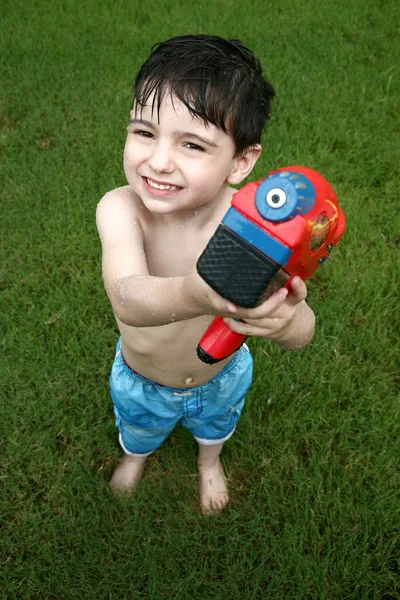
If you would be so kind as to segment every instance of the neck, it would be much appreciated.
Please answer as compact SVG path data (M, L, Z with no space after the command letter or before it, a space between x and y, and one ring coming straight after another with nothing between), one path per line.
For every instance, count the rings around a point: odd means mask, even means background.
M173 227L180 227L195 226L200 229L206 227L217 218L222 219L229 207L232 196L236 190L232 188L224 186L217 195L210 201L203 205L185 210L180 211L169 214L155 215L155 218L164 224Z

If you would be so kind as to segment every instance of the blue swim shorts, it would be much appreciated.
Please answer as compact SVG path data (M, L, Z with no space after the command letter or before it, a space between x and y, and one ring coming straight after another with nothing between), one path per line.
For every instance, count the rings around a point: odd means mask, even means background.
M117 345L115 358L110 377L110 388L119 435L120 443L125 453L132 455L148 455L159 447L179 422L190 431L198 442L205 445L215 444L226 441L233 433L245 402L245 396L251 384L252 378L252 358L248 348L244 346L239 349L228 364L214 377L209 382L196 387L185 389L177 389L158 384L134 372L124 361L119 340Z

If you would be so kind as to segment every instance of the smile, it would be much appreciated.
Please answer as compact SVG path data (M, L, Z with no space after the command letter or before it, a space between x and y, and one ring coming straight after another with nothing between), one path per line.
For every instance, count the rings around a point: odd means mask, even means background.
M173 191L177 191L183 188L180 188L182 187L157 182L149 178L146 177L144 178L149 186L153 188L158 190Z

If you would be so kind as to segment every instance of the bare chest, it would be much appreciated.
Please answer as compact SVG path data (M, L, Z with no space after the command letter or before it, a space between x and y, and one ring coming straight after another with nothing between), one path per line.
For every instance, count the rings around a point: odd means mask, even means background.
M182 276L186 274L190 269L200 253L205 247L214 229L200 230L188 227L186 228L170 228L166 227L163 231L157 228L145 231L144 229L144 247L149 274L155 276L167 277Z

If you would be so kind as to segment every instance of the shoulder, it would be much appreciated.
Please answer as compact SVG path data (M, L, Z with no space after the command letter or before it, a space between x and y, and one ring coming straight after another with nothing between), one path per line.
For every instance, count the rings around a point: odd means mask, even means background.
M132 212L138 209L141 202L140 198L131 190L129 186L122 186L124 187L117 188L106 193L101 199L97 205L96 212L97 216L101 216L105 213L117 212L122 209L132 211Z
M139 197L131 190L129 186L124 186L110 191L105 194L98 203L96 209L96 222L100 233L103 227L110 227L114 223L119 223L123 220L137 220L140 212L141 201Z
M97 205L96 212L96 225L101 239L113 237L120 235L125 235L130 231L137 229L141 229L139 216L141 212L142 203L140 198L131 190L129 186L124 186L108 192L103 196Z

